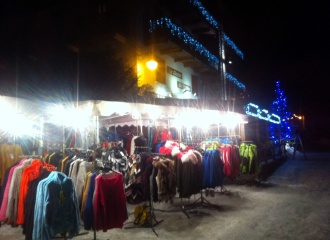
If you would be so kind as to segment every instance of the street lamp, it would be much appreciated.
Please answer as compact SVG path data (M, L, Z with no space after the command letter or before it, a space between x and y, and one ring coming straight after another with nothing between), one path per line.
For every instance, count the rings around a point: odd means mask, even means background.
M157 68L158 64L156 61L152 60L147 62L147 67L151 70L155 70Z

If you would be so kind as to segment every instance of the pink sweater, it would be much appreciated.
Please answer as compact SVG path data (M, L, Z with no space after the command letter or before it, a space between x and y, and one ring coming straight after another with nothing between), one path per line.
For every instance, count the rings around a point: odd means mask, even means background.
M6 219L6 214L8 203L8 197L10 185L13 174L15 168L21 166L23 164L24 160L24 158L19 164L11 169L9 175L7 183L5 187L5 190L3 200L1 205L0 214L0 221L5 221Z

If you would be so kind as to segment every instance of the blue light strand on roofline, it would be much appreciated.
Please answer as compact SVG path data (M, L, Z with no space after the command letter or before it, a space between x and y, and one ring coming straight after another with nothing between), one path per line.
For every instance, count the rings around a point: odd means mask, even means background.
M226 73L226 77L240 88L244 90L245 92L246 90L246 89L245 85L240 82L234 77L230 74L228 73Z
M277 124L281 124L281 120L279 116L273 113L271 114L268 113L268 109L267 111L266 109L260 110L258 105L251 103L250 103L245 107L246 111L246 114L261 119ZM256 110L252 111L253 107ZM267 114L266 115L266 116L263 115Z
M179 27L175 24L171 22L171 20L165 17L155 21L150 20L150 27L149 32L153 32L156 28L158 26L165 28L163 27L170 29L171 33L173 36L177 36L181 39L187 44L189 44L190 48L194 50L199 52L202 55L206 57L211 64L219 64L219 59L214 55L209 52L203 45L193 38L186 32L180 27Z
M243 53L239 50L233 41L229 39L229 38L224 32L224 39L231 48L236 51L237 54L243 59L244 59Z
M193 5L197 7L202 14L211 25L218 29L219 28L219 24L218 23L210 14L203 6L200 1L194 0L190 0L190 1Z
M219 29L219 24L210 14L203 6L200 1L196 0L190 0L190 4L191 3L199 9L199 10L208 22L217 29ZM227 43L231 46L242 59L244 59L243 53L239 50L233 41L229 39L229 38L224 32L224 38Z

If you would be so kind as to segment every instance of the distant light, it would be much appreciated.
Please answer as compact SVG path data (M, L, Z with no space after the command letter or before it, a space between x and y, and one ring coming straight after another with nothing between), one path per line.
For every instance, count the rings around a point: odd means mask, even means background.
M299 117L299 119L302 119L302 117Z
M137 119L141 118L140 112L135 108L134 108L132 112L132 117L133 119Z
M194 93L195 98L196 97L196 93Z
M230 64L232 64L232 61L227 62Z
M147 63L147 67L151 70L155 70L157 68L158 64L156 61L152 60L148 62Z

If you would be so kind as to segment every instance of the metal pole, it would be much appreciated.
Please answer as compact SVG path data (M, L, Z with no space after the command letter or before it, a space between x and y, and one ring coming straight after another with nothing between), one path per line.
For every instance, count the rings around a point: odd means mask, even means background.
M77 57L77 84L76 88L77 86L76 93L76 108L78 111L79 107L79 81L80 83L79 74L79 69L80 65L79 58L79 50L78 48ZM77 132L78 128L76 126L75 131L75 144L77 141Z
M99 144L100 143L99 132L99 116L96 116L96 137L97 135L96 143Z
M63 124L63 158L65 155L65 130L64 121Z
M44 118L42 115L39 122L40 126L39 125L40 129L40 148L41 148L39 152L40 153L39 155L43 156L43 140L44 124Z

